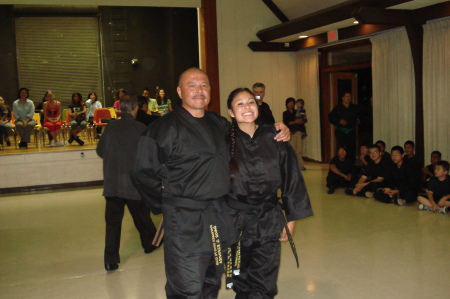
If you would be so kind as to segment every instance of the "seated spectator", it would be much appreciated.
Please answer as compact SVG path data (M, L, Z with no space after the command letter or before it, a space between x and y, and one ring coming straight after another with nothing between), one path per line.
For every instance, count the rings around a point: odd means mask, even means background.
M13 112L15 120L16 130L20 137L20 141L19 146L20 149L27 148L30 141L30 137L36 125L36 121L34 119L34 114L35 108L34 104L32 100L28 99L29 95L29 90L23 87L19 89L19 98L13 104Z
M85 114L87 109L83 102L81 93L72 93L72 100L71 105L68 106L69 112L71 130L70 133L70 137L68 141L70 145L75 140L79 145L83 145L85 143L78 136L79 133L86 128L87 123Z
M361 175L365 173L365 169L370 161L371 160L370 158L368 145L364 143L360 147L360 154L359 154L357 163L355 165L356 169L356 174Z
M44 120L44 115L43 108L44 104L47 100L45 96L44 96L41 101L41 102L35 105L35 113L39 113L40 118L40 122L42 126L43 125L45 121ZM53 140L49 130L47 130L48 140L50 145L52 140Z
M407 141L406 141L404 145L405 157L405 162L411 164L412 168L419 177L420 177L421 170L423 166L423 162L422 164L420 160L414 153L415 149L415 145L413 141L409 140Z
M50 145L51 147L58 146L63 146L65 145L64 141L58 141L61 125L62 127L61 114L61 103L55 100L54 94L49 89L44 96L47 100L43 105L44 122L43 125L44 127L48 128L52 138Z
M158 112L162 115L164 115L172 111L173 109L171 102L171 100L167 98L165 93L164 89L158 89L158 90L155 96L158 106Z
M381 155L382 161L383 161L388 164L393 164L390 154L385 151L386 147L385 141L379 140L374 144L378 145L381 151Z
M10 135L12 131L11 116L11 110L10 106L5 103L4 99L0 95L0 144L4 145L3 144L3 142L6 141L7 146L11 146L11 142L9 140L9 133Z
M421 204L419 205L419 209L424 210L428 210L445 214L450 206L450 178L448 174L449 172L449 162L442 160L437 162L436 163L434 172L435 176L431 177L428 185L428 189L427 198L423 196L418 196L418 200Z
M354 167L352 161L346 157L347 153L345 146L340 146L337 151L337 155L330 161L330 166L327 178L326 179L328 190L328 194L333 194L337 187L343 187L345 188L350 187L350 183L352 180L352 174Z
M137 98L138 102L138 109L137 114L135 120L140 122L147 126L152 122L155 120L160 118L159 116L153 115L149 115L147 112L149 108L148 107L148 100L146 97L142 96L138 96Z
M122 114L122 113L120 109L120 105L124 97L127 93L124 89L119 89L117 93L117 100L114 102L113 107L115 111L117 118L120 118Z
M100 108L102 108L102 105L100 101L99 102L95 92L92 92L88 94L88 99L85 103L86 106L88 110L87 109L86 118L87 122L91 125L93 125L94 121L94 110ZM102 127L97 127L96 130L96 139L99 139L102 131Z
M408 202L414 202L417 197L419 189L419 183L415 174L412 170L411 165L404 162L404 149L400 146L394 146L391 151L391 157L394 164L392 175L392 183L390 187L383 188L379 188L376 192L374 196L376 200L386 203L396 203L399 205L403 205Z
M430 161L431 164L426 166L422 170L421 187L425 189L429 188L428 187L428 182L431 177L434 177L434 169L437 162L442 160L441 159L442 155L441 152L437 151L433 151L431 154Z
M150 91L147 87L143 89L142 96L143 96L147 99L148 103L148 114L152 114L155 112L156 115L158 111L158 105L156 99L150 98Z
M387 162L382 161L381 152L380 147L375 144L369 147L369 152L371 160L368 165L366 169L366 173L362 175L353 189L346 189L345 193L349 195L365 196L372 199L374 193L377 189L389 186L389 182L391 178L392 162L388 164Z

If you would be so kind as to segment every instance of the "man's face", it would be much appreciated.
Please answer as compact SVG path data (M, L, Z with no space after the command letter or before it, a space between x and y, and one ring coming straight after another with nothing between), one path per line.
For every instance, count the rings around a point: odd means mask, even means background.
M433 164L433 165L437 163L435 162L441 161L441 159L439 155L437 154L432 154L430 160L431 164Z
M410 144L405 144L404 146L404 150L406 155L409 155L414 153L414 147Z
M381 155L385 152L385 147L382 145L384 144L378 143L375 144L378 145L380 147L380 151Z
M367 146L361 146L360 149L361 155L366 155L368 154L368 150Z
M148 100L150 96L150 91L148 90L144 90L142 94L142 96L146 97Z
M181 76L179 85L177 88L177 92L179 96L182 100L182 107L183 107L192 114L203 112L206 108L210 101L210 93L211 89L210 85L209 80L206 74L202 72L195 69L187 70L187 71Z
M404 155L405 154L401 154L400 151L396 150L395 150L391 152L391 157L393 162L396 164L400 163L401 160L402 162Z
M342 160L345 159L347 153L345 149L341 148L340 148L337 153L339 158Z
M342 100L343 104L346 104L347 105L351 103L352 98L350 93L345 93L343 97L342 96Z
M255 98L258 103L262 103L265 95L265 88L261 87L255 87L254 89L253 87L253 92L255 96ZM257 99L258 95L261 98Z
M434 171L435 176L437 177L441 177L447 174L448 172L440 165L436 165Z
M381 158L381 154L379 150L377 149L379 148L370 148L369 151L370 158L374 161L375 161L375 162L380 160Z

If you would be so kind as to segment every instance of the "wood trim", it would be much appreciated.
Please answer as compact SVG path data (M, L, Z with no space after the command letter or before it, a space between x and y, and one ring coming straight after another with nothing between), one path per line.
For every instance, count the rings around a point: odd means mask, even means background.
M271 11L280 21L284 23L290 20L287 17L272 0L262 0L262 1Z
M202 31L203 38L205 45L204 51L205 63L202 68L208 75L212 89L211 90L211 100L208 107L208 110L220 113L220 92L219 69L218 48L217 25L216 0L202 0L202 7L200 11L202 15L201 20L203 20Z

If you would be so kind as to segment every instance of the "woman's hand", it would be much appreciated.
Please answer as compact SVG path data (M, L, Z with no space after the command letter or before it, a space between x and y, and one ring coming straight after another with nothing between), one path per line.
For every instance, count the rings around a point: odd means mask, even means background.
M294 221L290 221L292 222L288 222L287 225L289 229L289 231L292 237L294 236L295 228L295 226L296 222ZM284 242L288 240L288 236L286 230L286 228L284 228L279 239L279 241Z

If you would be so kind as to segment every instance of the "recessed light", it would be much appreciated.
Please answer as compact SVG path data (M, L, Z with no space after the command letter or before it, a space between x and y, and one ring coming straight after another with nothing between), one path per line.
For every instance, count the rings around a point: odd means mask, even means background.
M305 35L301 35L301 36L298 37L300 38L307 38L309 36Z
M355 24L359 24L359 22L357 21L352 22Z

